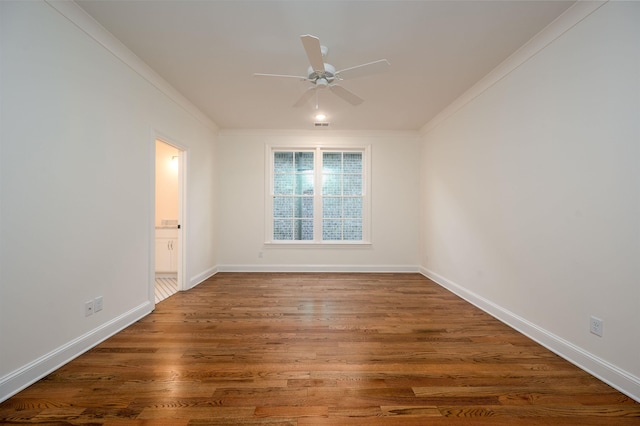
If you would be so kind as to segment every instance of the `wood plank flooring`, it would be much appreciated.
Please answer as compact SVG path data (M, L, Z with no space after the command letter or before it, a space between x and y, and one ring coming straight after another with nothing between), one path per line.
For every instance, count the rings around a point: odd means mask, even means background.
M0 405L0 424L207 425L512 425L640 425L640 405L418 274L257 274L221 273L188 292L181 292L159 304L155 312Z

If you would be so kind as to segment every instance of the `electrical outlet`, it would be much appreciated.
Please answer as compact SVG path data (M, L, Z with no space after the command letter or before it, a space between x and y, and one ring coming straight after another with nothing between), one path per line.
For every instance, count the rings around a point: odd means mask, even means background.
M85 304L85 315L86 317L91 316L94 312L94 303L92 299L91 301L87 301Z
M603 320L595 317L591 315L590 322L590 332L598 336L602 337L603 335Z
M103 297L101 296L94 298L94 310L96 313L101 311L103 308Z

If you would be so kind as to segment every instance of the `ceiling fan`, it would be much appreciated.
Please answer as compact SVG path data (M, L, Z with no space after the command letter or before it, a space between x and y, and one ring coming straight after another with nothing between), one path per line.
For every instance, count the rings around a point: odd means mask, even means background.
M362 103L364 100L352 92L346 89L337 83L348 78L354 78L379 72L386 70L391 64L385 59L379 60L336 71L334 66L324 61L328 51L327 47L320 45L319 38L311 35L302 35L301 40L310 64L311 64L307 71L307 76L301 76L255 73L254 76L259 77L294 78L302 81L306 81L312 84L294 105L296 107L304 105L320 89L328 89L333 93L354 106ZM317 106L317 96L316 98L316 108Z

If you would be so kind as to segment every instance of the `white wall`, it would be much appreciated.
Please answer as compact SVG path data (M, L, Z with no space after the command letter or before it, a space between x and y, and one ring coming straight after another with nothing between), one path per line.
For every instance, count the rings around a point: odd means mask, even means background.
M418 229L419 135L412 132L367 132L337 133L324 130L312 130L308 132L246 131L222 131L219 136L218 152L219 216L220 270L302 270L391 271L418 270ZM265 246L265 145L276 146L283 144L305 146L327 145L336 146L371 146L372 172L372 245L368 247L322 248L289 248ZM261 251L264 257L258 258Z
M223 132L217 137L215 126L151 78L80 29L71 3L56 6L74 13L66 16L45 2L0 2L2 50L0 54L0 400L151 310L149 287L152 277L150 249L153 245L153 143L157 136L187 147L188 182L185 234L188 288L220 269L258 270L283 269L409 270L422 262L425 273L640 399L639 263L640 245L639 131L640 127L639 3L609 3L427 133L422 142L412 133L254 132ZM369 248L319 249L264 248L264 145L281 143L372 145L373 181L373 245ZM83 302L104 295L105 309L85 319ZM591 314L604 318L604 335L601 339L587 332Z
M49 4L42 2L1 2L1 101L0 188L0 401L152 309L153 188L154 145L156 136L166 137L188 148L188 176L186 246L188 261L186 267L189 287L211 274L217 261L214 228L215 197L214 154L216 126L194 113L177 97L169 97L157 84L121 60ZM85 318L84 303L98 296L104 296L104 310ZM81 12L72 2L58 6L81 18Z
M421 257L425 274L508 322L627 393L640 400L640 174L640 2L608 2L437 125L428 126L423 140L422 165ZM598 337L588 331L591 314L604 320L604 337Z

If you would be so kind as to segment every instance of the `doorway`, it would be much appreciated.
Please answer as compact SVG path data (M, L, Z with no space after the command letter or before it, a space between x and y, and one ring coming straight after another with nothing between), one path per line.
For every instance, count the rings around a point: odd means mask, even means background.
M183 257L182 238L182 196L184 151L157 138L155 144L155 221L154 268L155 278L154 289L155 303L159 303L182 289L182 261Z

